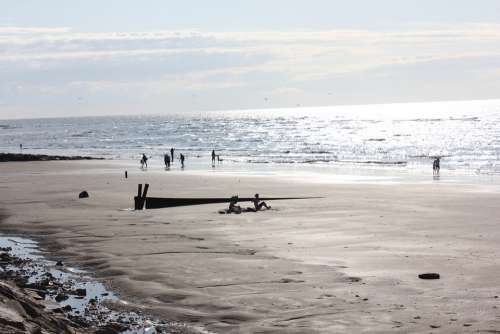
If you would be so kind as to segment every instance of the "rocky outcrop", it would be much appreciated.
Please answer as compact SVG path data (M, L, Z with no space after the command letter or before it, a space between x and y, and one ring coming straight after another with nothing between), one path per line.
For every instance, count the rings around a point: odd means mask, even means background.
M0 333L9 334L34 333L66 333L70 334L75 333L84 333L77 325L68 320L56 310L52 311L48 310L42 302L36 300L26 291L17 287L13 284L8 282L0 282Z

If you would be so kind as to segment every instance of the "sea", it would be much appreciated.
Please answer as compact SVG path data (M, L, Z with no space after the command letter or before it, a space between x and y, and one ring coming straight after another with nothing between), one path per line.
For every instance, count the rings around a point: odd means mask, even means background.
M245 110L175 113L167 113L159 115L75 117L0 120L0 151L18 153L22 143L23 153L69 155L82 155L138 162L144 152L150 159L150 164L163 165L163 155L173 147L176 155L183 153L186 157L186 168L202 170L210 167L212 149L220 156L222 168L234 170L304 169L325 171L339 166L353 170L403 170L418 173L431 171L433 158L440 156L442 170L465 175L500 175L500 100L467 101L320 107L303 107L279 109Z

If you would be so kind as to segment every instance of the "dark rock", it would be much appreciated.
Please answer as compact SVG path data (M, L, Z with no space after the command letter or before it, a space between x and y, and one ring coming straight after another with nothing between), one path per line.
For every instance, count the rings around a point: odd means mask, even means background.
M87 191L83 191L79 194L79 198L88 198L89 196L88 192Z
M68 312L72 311L72 307L69 305L67 305L61 308L64 312Z
M429 280L436 279L440 279L440 275L437 273L422 273L424 274L420 274L417 276L421 279L425 279Z
M17 161L39 161L62 160L103 160L103 158L99 158L84 156L55 156L49 155L27 154L5 153L0 153L0 162Z
M8 318L4 318L4 317L0 315L0 328L3 329L8 330L8 327L24 331L26 330L25 326L22 322L14 320Z
M62 293L59 293L55 298L55 299L57 302L61 302L68 299L69 298L66 294Z
M64 313L62 309L63 308L54 308L56 309L52 309L52 313L58 314L62 314Z
M78 296L85 296L87 295L86 290L85 288L80 288L75 290L75 294Z
M57 260L56 266L63 266L63 262L59 260L58 262Z
M95 333L96 334L118 334L128 329L128 327L124 325L116 323L111 323L107 325L99 328Z

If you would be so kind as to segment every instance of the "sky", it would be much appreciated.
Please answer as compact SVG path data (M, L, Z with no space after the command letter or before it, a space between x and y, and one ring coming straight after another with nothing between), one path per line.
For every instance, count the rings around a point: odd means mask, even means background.
M287 107L387 103L500 98L500 1L492 0L353 0L349 1L327 0L247 0L188 0L180 1L158 0L91 0L79 1L57 0L0 0L0 118L44 117L131 114L160 114L196 111L278 108Z

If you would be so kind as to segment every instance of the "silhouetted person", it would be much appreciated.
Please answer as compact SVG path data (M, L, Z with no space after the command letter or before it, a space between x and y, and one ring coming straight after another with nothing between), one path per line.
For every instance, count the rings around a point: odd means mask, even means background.
M262 209L262 207L266 207L264 208L269 209L272 207L268 206L264 201L260 202L259 195L260 194L255 194L255 198L253 200L254 206L256 211L258 211Z
M142 157L140 161L141 165L141 168L144 168L145 165L146 169L148 167L147 164L147 160L148 160L147 156L143 153Z
M433 175L438 176L439 176L440 168L440 159L439 157L435 159L433 163Z
M233 213L238 213L238 214L242 212L242 210L240 206L236 205L238 202L238 196L232 196L230 200L228 211L228 213L235 212Z
M184 168L184 162L185 158L183 154L182 153L180 154L181 168Z
M171 158L172 164L174 160L174 148L171 148L170 150Z
M20 147L21 152L23 148L23 145L22 144L19 145Z
M170 156L168 154L164 154L164 160L165 166L166 168L170 168Z

